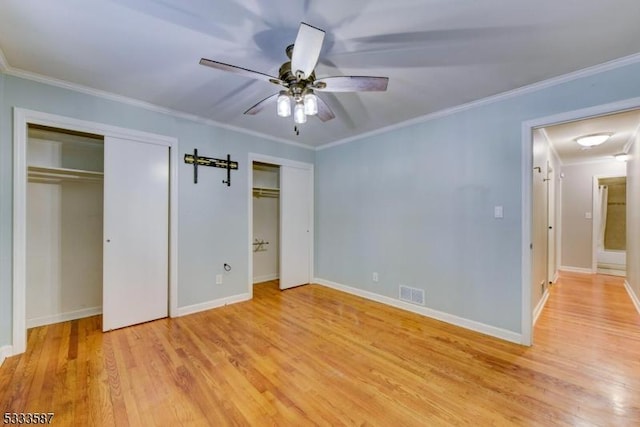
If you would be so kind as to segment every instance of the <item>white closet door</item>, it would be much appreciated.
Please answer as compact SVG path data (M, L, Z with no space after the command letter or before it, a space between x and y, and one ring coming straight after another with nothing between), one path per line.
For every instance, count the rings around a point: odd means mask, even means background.
M103 330L107 331L168 316L168 222L169 200L169 147L118 138L106 137L105 141L104 162L104 235L103 292Z
M285 289L309 283L311 279L311 211L312 207L311 176L311 170L307 169L285 166L280 167L280 267L280 289Z

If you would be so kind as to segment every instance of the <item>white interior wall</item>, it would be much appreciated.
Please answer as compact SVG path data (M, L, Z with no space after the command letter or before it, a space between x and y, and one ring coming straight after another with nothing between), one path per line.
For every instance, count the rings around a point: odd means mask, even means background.
M253 282L257 283L279 278L279 273L278 269L279 261L279 198L275 197L259 197L253 196L253 242L263 240L269 243L262 246L260 250L253 252ZM254 168L253 173L253 183L254 187L269 188L279 188L279 171L277 167L269 168L261 167L258 169Z
M29 182L27 190L27 267L26 308L27 328L100 313L102 304L102 183L74 182L65 181L56 183L45 183ZM95 169L102 164L102 159L96 159L96 149L87 151L83 154L87 162L83 165L75 149L70 150L60 142L30 137L28 144L28 161L30 165ZM65 161L67 151L72 153L73 162Z
M60 311L61 268L61 241L60 212L61 190L59 185L36 183L29 183L27 190L27 258L26 315L28 327L36 326L42 319L54 316Z
M94 183L88 182L81 183L65 182L62 186L61 219L61 273L63 280L61 290L60 311L64 313L71 313L88 310L94 313L101 312L102 303L103 255L103 182Z
M630 149L631 158L627 163L627 271L627 281L633 299L637 309L640 313L640 208L640 174L640 135L637 135L634 143Z
M562 171L564 175L562 186L562 264L561 269L572 271L591 272L593 262L592 257L593 177L598 175L609 176L626 176L626 167L624 163L613 160L605 162L562 165Z
M552 194L550 193L549 203L553 205L551 209L552 213L552 217L549 225L553 227L554 232L549 234L554 236L553 241L549 243L554 250L550 250L549 269L549 281L555 281L558 268L561 264L561 236L562 230L561 215L562 179L561 172L562 168L562 164L557 154L550 145L549 156L549 161L553 171L549 177L553 186Z

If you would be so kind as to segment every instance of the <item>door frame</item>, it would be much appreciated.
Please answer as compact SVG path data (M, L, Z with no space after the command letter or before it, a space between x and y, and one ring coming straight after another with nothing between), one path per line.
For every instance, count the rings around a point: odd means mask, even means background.
M616 174L601 174L593 175L592 180L592 265L591 270L593 274L597 273L597 268L598 260L597 253L599 224L601 220L599 213L597 215L597 222L596 220L597 204L596 200L598 193L599 179L604 178L626 178L626 172L624 175Z
M178 142L177 138L58 115L14 107L13 134L13 274L12 355L23 353L26 349L26 224L27 208L26 204L27 182L27 124L34 124L100 135L134 140L168 147L170 151L169 192L169 317L177 316L177 289L178 267L177 259L178 239L178 201L177 197L178 181Z
M259 162L271 164L278 166L284 166L300 168L309 170L310 176L310 207L309 205L310 237L309 241L310 277L310 282L314 276L314 172L314 164L282 158L250 152L248 155L247 169L248 195L248 240L247 244L248 250L248 290L249 298L253 299L253 162Z
M521 344L528 346L533 345L533 316L531 302L532 252L530 246L532 239L532 210L533 206L532 177L530 172L533 166L533 130L536 128L549 126L610 114L633 110L640 108L640 96L616 102L598 105L581 109L574 110L524 121L521 125L521 189L522 193L521 208L521 267Z

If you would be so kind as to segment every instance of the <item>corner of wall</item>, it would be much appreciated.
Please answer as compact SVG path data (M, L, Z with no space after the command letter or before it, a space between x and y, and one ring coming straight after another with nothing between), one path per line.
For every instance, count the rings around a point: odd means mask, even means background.
M1 367L5 359L13 355L13 351L12 346L5 345L7 346L4 346L0 347L0 367Z
M628 280L625 280L624 285L635 307L639 314L640 314L640 298L635 293Z
M0 73L3 73L9 70L9 65L4 54L4 53L0 47Z

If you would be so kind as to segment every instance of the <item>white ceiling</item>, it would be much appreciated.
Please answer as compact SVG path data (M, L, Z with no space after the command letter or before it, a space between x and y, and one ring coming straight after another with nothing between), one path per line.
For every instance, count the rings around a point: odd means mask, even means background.
M616 154L625 153L640 127L640 109L626 112L597 117L556 125L544 128L550 142L563 164L568 164L612 160ZM588 149L584 149L574 141L578 137L597 133L612 133L611 137L603 144Z
M314 146L330 143L577 70L640 52L640 0L482 0L305 0L214 0L1 0L0 5L0 46L10 73L20 75L32 73L135 99L271 137ZM266 110L253 117L241 114L261 99L277 92L277 86L201 66L197 62L203 57L274 75L286 58L284 48L293 42L301 20L328 32L316 76L349 75L389 76L388 92L323 94L338 118L324 123L315 118L304 124L299 136L294 135L292 118L283 119Z

